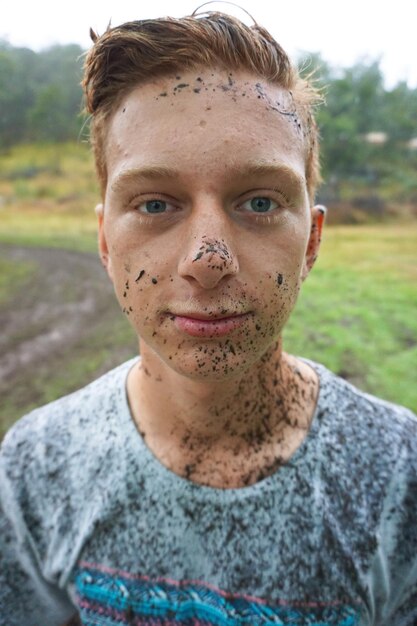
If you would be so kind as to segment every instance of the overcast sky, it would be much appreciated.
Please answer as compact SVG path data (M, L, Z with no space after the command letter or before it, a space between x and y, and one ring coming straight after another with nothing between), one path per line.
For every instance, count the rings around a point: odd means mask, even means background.
M347 66L362 58L373 59L380 58L387 86L391 87L401 80L407 80L410 87L417 87L417 0L397 0L391 3L384 0L351 0L343 2L330 0L238 0L238 4L250 12L259 23L267 27L284 48L294 57L302 51L318 52L333 65ZM194 0L152 0L145 3L137 0L72 0L61 2L57 0L2 0L0 15L0 37L17 46L26 46L38 50L54 43L78 43L86 48L90 45L88 34L90 25L101 34L110 21L115 25L131 20L170 15L181 16L191 13L200 3ZM233 14L250 23L243 12L230 5L217 3L207 5L207 10L217 9Z

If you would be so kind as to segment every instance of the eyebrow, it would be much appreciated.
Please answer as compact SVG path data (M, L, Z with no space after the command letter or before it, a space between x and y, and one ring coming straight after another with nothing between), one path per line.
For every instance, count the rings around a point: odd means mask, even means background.
M283 163L260 160L248 163L243 167L237 163L233 163L227 166L227 174L237 176L243 179L257 177L282 177L287 178L289 183L294 186L303 187L306 183L305 177L287 164ZM161 165L151 165L147 166L128 169L123 171L119 174L111 185L111 189L114 193L120 190L127 184L137 181L155 181L163 179L172 180L178 180L181 176L181 172L173 168Z
M162 178L169 179L177 179L179 176L179 172L175 169L160 165L155 165L153 166L148 166L140 168L134 168L122 171L111 185L111 191L117 191L127 184L139 180L148 180L146 181L159 180Z

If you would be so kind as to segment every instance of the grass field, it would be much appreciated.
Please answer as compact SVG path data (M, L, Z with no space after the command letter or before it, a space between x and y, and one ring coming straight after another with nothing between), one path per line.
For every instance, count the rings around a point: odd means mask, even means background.
M314 270L306 282L295 311L285 332L285 346L288 351L319 361L365 390L389 400L403 404L417 412L417 389L415 373L417 368L417 262L417 222L360 226L340 226L328 228L325 234L320 257ZM61 148L22 147L0 158L0 242L34 246L43 246L90 252L96 250L94 206L99 198L88 151L85 145L71 146ZM74 364L67 362L71 355L54 367L55 378L48 375L48 400L85 383L87 378L92 379L103 364L110 364L109 357L124 342L132 344L132 336L115 323L114 339L106 326L106 350L100 350L99 337L74 356ZM33 277L34 267L29 263L11 263L4 252L0 259L0 304L3 311ZM16 418L25 411L26 406L16 408ZM13 403L7 402L7 413L13 412ZM42 393L35 401L43 401ZM80 368L80 358L86 366Z
M327 231L318 265L308 279L286 333L286 344L291 351L323 362L334 371L347 378L362 388L386 399L417 409L417 389L415 373L417 368L417 263L417 224L397 226L333 227Z

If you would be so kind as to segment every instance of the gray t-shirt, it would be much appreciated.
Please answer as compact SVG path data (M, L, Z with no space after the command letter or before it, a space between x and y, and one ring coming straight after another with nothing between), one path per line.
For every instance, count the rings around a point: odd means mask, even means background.
M417 624L417 419L411 412L362 393L317 363L310 363L320 375L319 399L309 434L287 464L255 485L238 489L220 489L197 485L169 471L150 452L134 425L126 398L126 378L133 359L77 392L30 413L13 427L3 442L0 458L0 624L6 626L59 626L78 609L83 624L114 626L124 624L171 626L184 625L410 626Z

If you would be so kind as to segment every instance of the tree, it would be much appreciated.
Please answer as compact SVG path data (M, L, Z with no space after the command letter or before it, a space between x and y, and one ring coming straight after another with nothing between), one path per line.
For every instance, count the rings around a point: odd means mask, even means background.
M82 92L79 84L81 79L81 57L82 49L77 45L55 46L37 53L24 48L14 48L4 42L0 42L0 146L7 147L17 142L32 140L59 141L77 138L81 124L79 113L81 108Z

